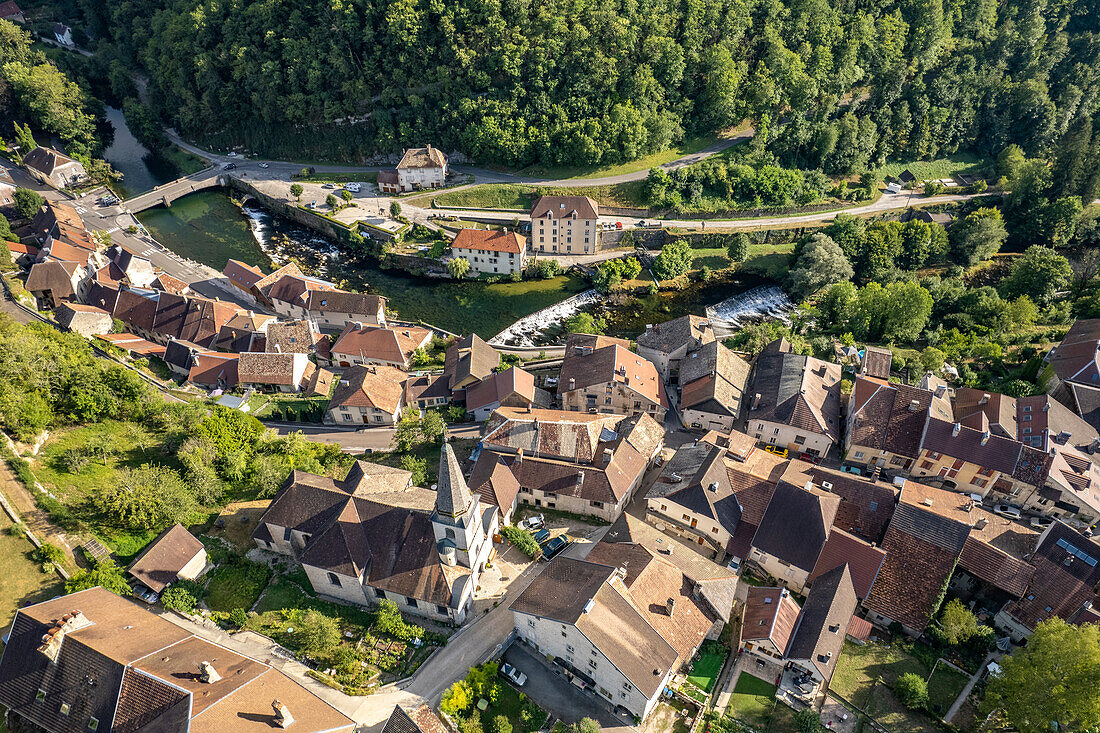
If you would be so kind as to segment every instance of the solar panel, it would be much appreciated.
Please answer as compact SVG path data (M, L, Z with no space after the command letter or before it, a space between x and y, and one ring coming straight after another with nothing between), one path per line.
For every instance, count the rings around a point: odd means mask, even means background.
M1058 539L1056 545L1060 547L1092 567L1098 566L1095 558L1063 539Z

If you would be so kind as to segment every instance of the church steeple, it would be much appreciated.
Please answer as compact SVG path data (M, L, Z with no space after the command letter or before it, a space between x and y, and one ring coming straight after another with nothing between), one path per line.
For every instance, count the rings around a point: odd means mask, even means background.
M473 501L470 491L464 478L451 444L445 443L442 448L438 475L437 488L436 511L440 516L455 519L464 516L468 511Z

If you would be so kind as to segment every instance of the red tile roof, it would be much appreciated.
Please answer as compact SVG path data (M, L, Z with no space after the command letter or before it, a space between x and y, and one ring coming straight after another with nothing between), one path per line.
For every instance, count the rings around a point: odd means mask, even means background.
M839 529L834 528L824 546L816 564L809 577L810 582L847 562L856 594L860 598L866 598L879 572L887 554L883 549L872 545Z
M503 252L517 254L523 251L526 246L526 238L514 232L500 230L460 229L452 243L452 249L462 249Z

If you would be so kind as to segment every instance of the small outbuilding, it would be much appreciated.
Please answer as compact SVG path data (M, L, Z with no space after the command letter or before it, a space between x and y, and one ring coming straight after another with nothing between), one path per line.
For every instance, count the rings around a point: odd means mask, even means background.
M194 580L202 574L207 564L207 554L203 544L181 525L177 523L165 531L142 552L129 568L129 574L156 593L162 592L170 584L179 580Z

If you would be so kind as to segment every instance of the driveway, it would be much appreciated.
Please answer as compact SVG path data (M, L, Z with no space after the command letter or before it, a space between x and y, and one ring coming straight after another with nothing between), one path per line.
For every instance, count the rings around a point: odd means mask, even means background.
M584 717L596 719L604 730L633 731L633 720L613 714L591 694L580 690L561 675L551 671L546 663L537 658L526 646L515 642L508 649L502 659L528 675L528 680L523 689L531 699L551 714L567 723L577 722Z

